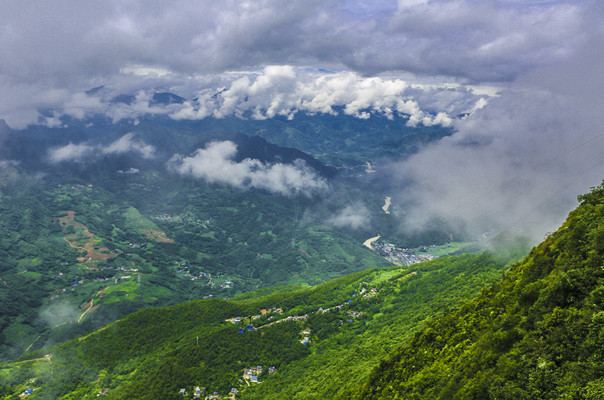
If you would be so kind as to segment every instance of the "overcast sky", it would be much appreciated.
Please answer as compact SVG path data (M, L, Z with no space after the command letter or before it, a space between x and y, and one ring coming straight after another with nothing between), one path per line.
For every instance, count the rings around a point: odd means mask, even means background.
M556 222L573 204L575 196L603 179L599 135L603 134L604 38L604 7L602 1L508 0L425 0L181 1L28 1L4 0L0 3L0 117L17 129L36 122L59 126L63 113L80 119L92 113L105 113L116 121L150 112L191 119L252 113L256 119L281 115L292 117L298 112L331 112L334 105L346 106L346 113L367 119L367 108L387 115L397 112L411 115L410 124L454 126L456 134L397 167L405 181L430 182L431 186L416 184L414 201L439 214L461 213L465 203L473 207L471 214L507 214L519 218L545 199L555 197L562 205L540 219ZM162 109L149 107L150 90L172 91L192 101ZM109 105L106 99L118 93L134 93L138 99L131 107ZM479 201L486 202L485 193L503 198L500 204L477 211ZM53 116L40 117L38 109L55 109ZM105 84L105 88L94 95L85 95L85 91ZM472 115L462 120L456 117L462 111ZM219 90L224 90L219 100L211 96Z
M356 74L360 77L382 76L414 83L424 82L456 84L507 85L527 73L572 59L578 49L600 39L602 11L598 1L577 1L457 0L341 1L328 0L278 1L128 1L5 1L0 2L0 86L3 95L0 101L0 117L16 128L38 120L37 108L65 107L73 113L101 109L96 101L76 94L103 84L113 90L133 92L137 90L154 88L176 91L185 97L194 96L198 91L228 86L235 79L271 66L288 66L298 71L314 71L314 80L325 71Z

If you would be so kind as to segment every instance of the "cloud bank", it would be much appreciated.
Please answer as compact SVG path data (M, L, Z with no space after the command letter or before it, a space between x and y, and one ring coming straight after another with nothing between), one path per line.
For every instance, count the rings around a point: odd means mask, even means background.
M409 116L408 125L413 126L420 124L427 126L438 125L449 126L456 114L468 112L482 96L477 96L465 89L440 87L435 89L412 84L400 79L387 79L379 77L366 78L351 72L329 73L312 72L287 66L268 66L255 76L246 75L232 81L218 92L214 90L205 90L198 93L195 101L186 102L182 108L170 116L176 119L199 119L208 117L221 118L233 115L243 117L247 115L254 119L265 119L277 116L285 116L292 119L297 112L337 114L336 107L343 107L343 114L352 115L358 118L369 118L372 112L381 114L391 117L394 113ZM430 111L425 111L415 98L423 95L423 99L437 97L446 104L445 111L431 113L434 103L428 105Z
M528 68L556 63L580 41L590 2L538 1L523 2L498 0L477 3L471 0L381 1L292 0L286 3L276 0L249 1L227 0L221 2L185 0L169 3L157 0L107 1L100 5L67 0L51 3L33 0L25 4L16 0L7 0L2 3L0 45L3 49L2 75L21 80L51 80L68 83L74 77L106 77L132 65L145 65L157 74L172 71L188 75L205 74L271 64L343 66L366 74L387 71L402 70L431 75L459 76L475 80L509 80ZM57 30L57 21L63 22Z
M404 162L394 165L402 189L399 195L406 203L410 224L418 228L434 216L461 223L475 233L497 233L506 229L522 231L541 241L543 233L555 229L570 210L576 206L576 196L599 184L604 177L604 117L599 109L602 103L601 92L604 82L603 74L594 72L604 70L604 59L593 60L594 47L585 48L584 56L593 58L590 67L577 70L574 60L552 69L544 69L525 77L498 98L489 99L489 104L466 119L454 121L455 134L432 145ZM580 80L588 80L589 85L576 85Z
M169 168L181 174L192 176L213 183L221 183L240 188L250 188L266 190L270 192L288 196L298 194L309 196L321 191L327 190L328 186L326 181L317 174L301 160L290 164L265 164L255 159L245 159L240 162L232 161L237 152L237 146L232 141L211 142L204 148L200 148L191 157L174 156L169 163Z
M33 123L40 123L50 127L63 126L63 116L80 120L99 115L105 116L116 122L124 120L133 121L141 117L151 115L162 115L178 120L196 120L206 118L223 118L232 116L255 119L265 119L277 116L292 118L298 113L342 113L360 118L369 118L373 113L390 117L396 114L408 117L408 126L424 125L428 126L439 125L448 126L460 115L468 113L481 106L490 96L456 84L423 84L392 77L365 77L350 71L330 72L284 65L272 65L253 71L243 71L193 78L170 75L155 76L144 83L148 86L144 89L134 86L129 80L131 73L121 76L110 84L82 93L57 92L47 98L43 104L35 104L33 109L26 111L27 105L19 112L6 117L11 125L18 127ZM181 103L159 104L153 100L158 88L167 87L176 94L185 94L188 100ZM114 101L121 96L132 92L128 102ZM38 113L37 108L53 109L52 115Z
M107 146L84 143L76 144L70 143L66 145L49 149L48 154L48 158L51 163L57 163L69 161L81 161L85 159L101 155L124 154L122 153L132 152L136 153L141 157L145 159L152 159L155 155L155 148L147 144L140 140L136 139L134 133L128 133Z

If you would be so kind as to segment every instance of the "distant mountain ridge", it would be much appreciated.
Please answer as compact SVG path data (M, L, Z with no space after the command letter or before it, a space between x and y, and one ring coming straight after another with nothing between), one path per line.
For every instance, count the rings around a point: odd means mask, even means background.
M48 163L48 150L70 143L91 145L105 143L119 139L120 135L127 133L132 133L139 139L156 147L159 155L158 161L163 163L176 152L183 152L189 154L212 141L221 141L228 140L234 142L237 147L237 153L234 160L239 161L247 158L256 159L262 162L271 164L278 163L290 164L299 159L325 177L333 177L338 172L335 168L325 165L310 155L293 148L282 147L268 142L263 138L235 132L217 132L197 131L191 128L186 131L189 138L183 142L189 145L182 145L182 134L167 126L163 129L144 129L148 124L138 127L128 127L127 131L122 127L104 129L105 133L100 136L96 129L89 130L84 128L47 128L39 126L34 126L22 131L12 131L5 122L0 127L0 140L4 140L5 144L0 150L0 155L6 159L17 160L25 167L39 168ZM158 127L163 125L152 122L152 126Z

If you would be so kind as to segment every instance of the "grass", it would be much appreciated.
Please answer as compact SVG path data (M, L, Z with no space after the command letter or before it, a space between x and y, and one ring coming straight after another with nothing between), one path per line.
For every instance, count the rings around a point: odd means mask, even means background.
M27 271L22 274L22 276L28 279L38 279L42 277L43 275L43 274L36 272Z
M369 284L372 285L378 285L393 278L401 273L405 267L395 267L395 268L388 270L382 270L378 272L380 273L374 274L375 278L370 281Z
M444 256L455 252L466 246L473 244L472 242L451 242L446 244L438 246L430 247L427 248L427 253L432 255L438 257ZM416 254L421 254L417 248L416 250Z
M124 212L124 216L126 219L126 225L135 229L149 229L153 230L158 231L160 230L155 223L148 219L143 216L136 208L132 207L128 207L128 209Z
M38 258L26 258L19 260L18 264L19 266L20 267L33 267L37 266L41 264L41 260Z

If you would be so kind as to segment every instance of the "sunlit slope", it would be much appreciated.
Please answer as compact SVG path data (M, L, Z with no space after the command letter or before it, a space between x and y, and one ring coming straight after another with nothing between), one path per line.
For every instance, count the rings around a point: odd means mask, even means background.
M33 361L10 364L3 371L9 384L3 393L14 394L33 387L30 399L95 398L99 392L106 399L183 399L180 389L186 389L190 399L196 387L206 387L206 393L218 392L226 396L232 388L238 389L237 398L327 398L359 385L380 360L404 338L418 329L421 323L448 307L470 298L486 285L500 278L505 263L490 254L445 258L409 267L398 267L360 272L303 290L283 289L266 296L247 295L245 300L201 300L167 308L142 310L81 338L28 356ZM255 371L261 384L244 375L245 369L263 367L261 372Z

